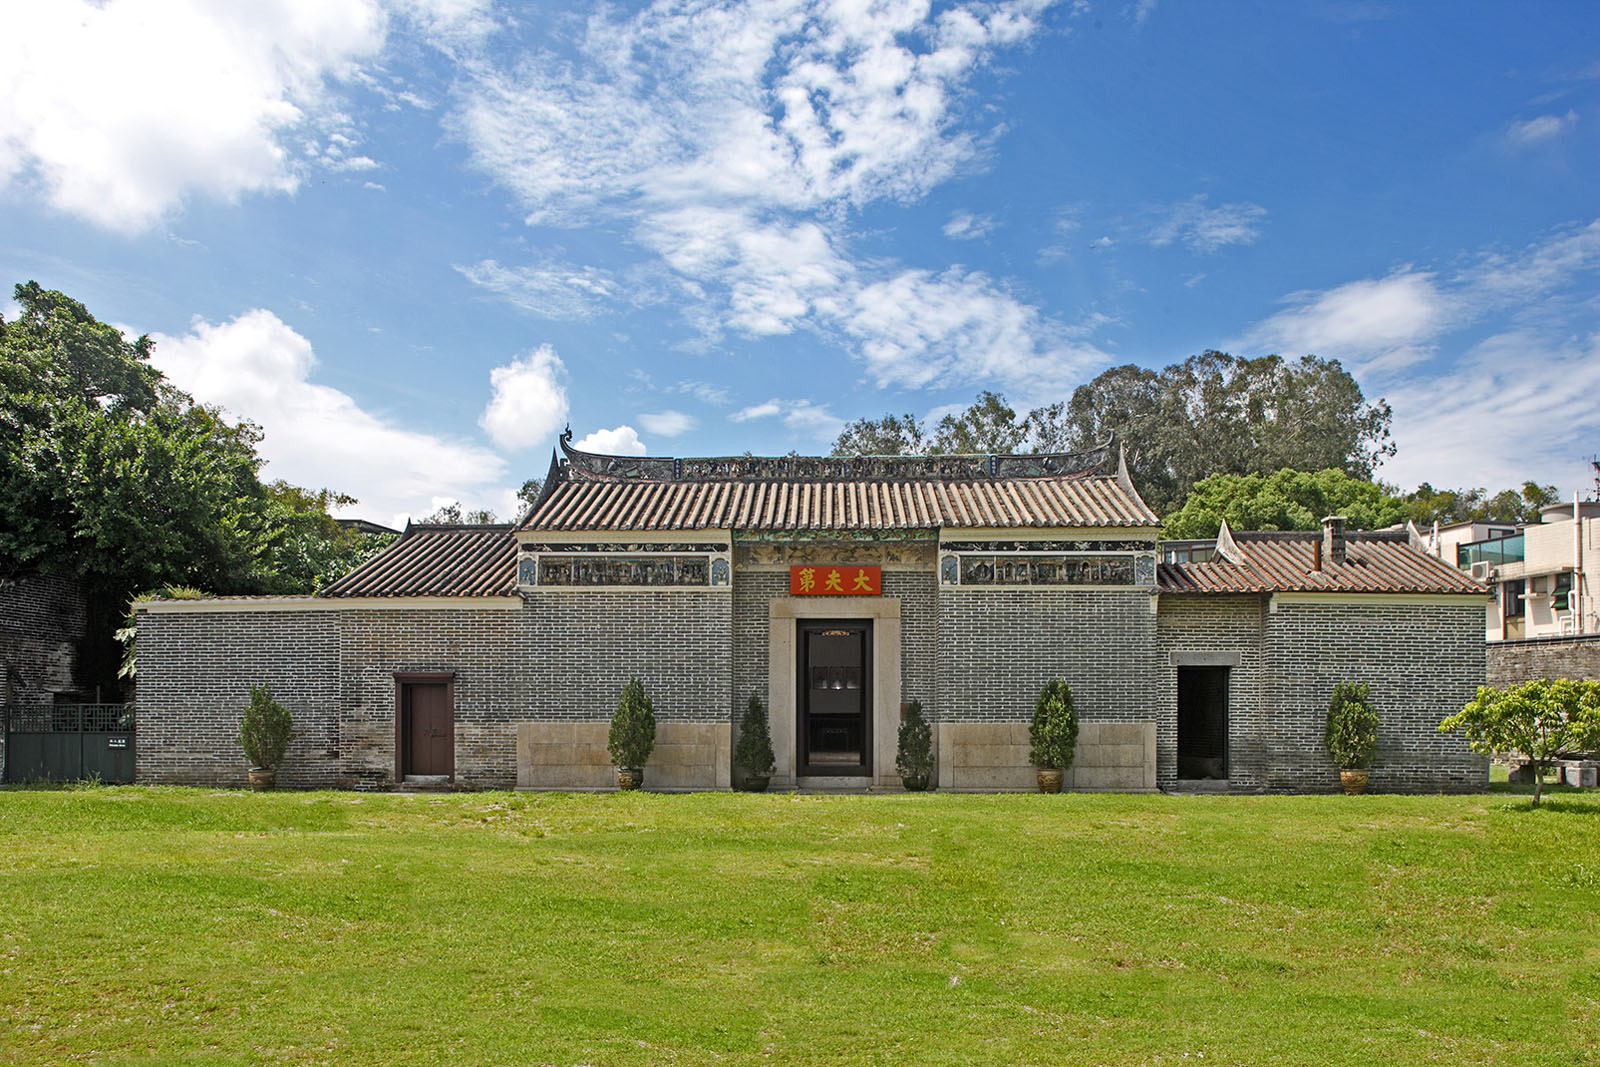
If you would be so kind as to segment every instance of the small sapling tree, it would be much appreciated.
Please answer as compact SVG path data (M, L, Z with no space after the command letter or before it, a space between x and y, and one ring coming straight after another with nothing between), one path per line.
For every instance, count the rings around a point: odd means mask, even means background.
M1600 682L1538 679L1505 688L1480 686L1475 697L1461 711L1440 722L1440 732L1460 731L1467 737L1474 751L1486 754L1517 752L1534 763L1534 806L1540 804L1545 767L1563 752L1600 746Z

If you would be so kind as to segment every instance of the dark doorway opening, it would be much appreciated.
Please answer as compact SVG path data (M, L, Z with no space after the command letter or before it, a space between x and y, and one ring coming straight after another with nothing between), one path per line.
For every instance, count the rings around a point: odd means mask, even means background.
M1228 727L1229 667L1177 667L1178 683L1177 731L1177 778L1182 779L1228 779Z
M865 776L871 774L871 622L864 620L842 621L806 621L798 624L799 703L798 728L799 773L803 776Z
M397 675L397 778L454 778L454 696L453 674Z

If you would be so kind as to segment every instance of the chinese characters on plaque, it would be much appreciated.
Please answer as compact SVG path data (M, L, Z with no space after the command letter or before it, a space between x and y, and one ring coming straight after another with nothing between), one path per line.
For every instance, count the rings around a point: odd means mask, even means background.
M812 595L881 596L881 566L858 566L801 565L790 567L790 595Z

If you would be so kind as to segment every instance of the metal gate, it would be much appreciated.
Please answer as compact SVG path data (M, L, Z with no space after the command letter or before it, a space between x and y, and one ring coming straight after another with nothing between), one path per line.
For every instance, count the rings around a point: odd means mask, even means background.
M132 704L21 704L4 706L4 782L17 783L42 780L63 781L94 779L108 783L128 784L134 781L135 752L134 711Z

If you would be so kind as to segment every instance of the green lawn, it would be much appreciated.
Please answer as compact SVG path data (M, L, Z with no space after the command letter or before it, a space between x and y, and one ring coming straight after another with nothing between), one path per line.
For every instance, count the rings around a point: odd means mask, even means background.
M1600 796L1562 793L1534 811L1523 796L1377 797L534 795L391 796L103 788L0 792L0 1062L406 1064L906 1063L1233 1064L1600 1064Z

